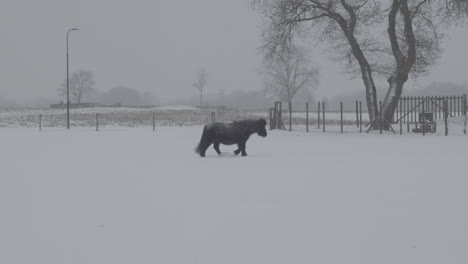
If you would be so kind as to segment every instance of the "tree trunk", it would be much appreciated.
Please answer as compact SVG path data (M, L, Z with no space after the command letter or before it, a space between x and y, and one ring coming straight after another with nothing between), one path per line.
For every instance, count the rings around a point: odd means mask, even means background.
M351 47L354 56L358 62L361 70L362 78L365 86L366 92L366 98L369 117L369 120L375 120L378 116L377 98L376 93L376 87L372 75L372 70L369 63L366 58L359 44L354 35L355 32L349 31L347 23L341 21L340 25Z
M373 80L370 68L365 68L361 67L362 73L362 78L365 85L366 91L366 99L369 118L369 120L374 120L378 115L377 98L376 93L376 89L375 84Z
M389 87L385 98L382 107L383 129L387 131L390 127L394 113L398 105L398 103L402 93L404 82L405 84L407 78L402 78L394 75L388 79ZM378 120L380 122L377 122L375 128L379 128L381 122Z
M412 20L411 16L412 14L409 10L407 0L394 0L388 16L389 21L388 34L396 64L395 73L388 79L389 87L381 110L382 112L382 120L380 120L380 116L378 116L371 126L375 129L380 129L380 124L383 124L384 130L389 130L392 119L402 93L404 83L408 80L408 76L416 61L416 42L413 30ZM401 14L402 22L404 22L404 40L399 40L396 29L398 14ZM406 46L406 53L403 53L401 49ZM403 41L404 45L399 43L399 41Z

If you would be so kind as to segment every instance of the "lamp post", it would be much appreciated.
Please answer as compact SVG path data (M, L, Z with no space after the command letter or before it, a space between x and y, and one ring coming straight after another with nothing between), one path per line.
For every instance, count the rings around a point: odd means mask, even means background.
M67 66L66 64L67 76L67 129L71 128L70 127L70 109L69 90L69 55L68 42L69 34L71 31L75 31L80 30L77 28L73 28L69 30L68 31L66 35L66 60Z

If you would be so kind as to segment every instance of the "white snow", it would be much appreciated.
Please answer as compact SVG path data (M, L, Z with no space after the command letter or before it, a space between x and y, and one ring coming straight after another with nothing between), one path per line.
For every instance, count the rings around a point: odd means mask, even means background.
M247 144L248 157L237 157L230 154L235 146L221 146L223 155L219 158L211 147L205 159L196 156L193 149L200 139L202 127L158 128L155 133L149 128L108 128L97 133L90 128L57 129L40 132L36 129L16 128L0 128L0 264L123 263L199 263L208 264L247 263L386 264L468 264L467 160L468 142L464 136L433 136L319 133L271 131L266 139L253 135Z

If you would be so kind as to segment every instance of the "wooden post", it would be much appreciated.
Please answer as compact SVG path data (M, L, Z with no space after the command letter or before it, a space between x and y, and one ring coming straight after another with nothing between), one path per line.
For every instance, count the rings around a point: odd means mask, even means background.
M402 118L403 120L402 116L403 118L402 107L402 103L400 100L399 108L399 112L400 128L400 135L402 135L402 123L403 125L402 121L403 122Z
M42 129L42 115L40 112L39 117L39 131L43 130Z
M340 107L341 119L341 123L340 121L341 125L341 132L343 135L343 102L340 102Z
M322 106L323 110L322 113L323 111L323 119L322 117L323 121L323 132L325 132L325 102L322 102Z
M320 129L321 117L320 113L321 107L321 103L319 100L318 105L318 120L317 118L318 122L318 126L317 129Z
M403 112L406 114L406 106L407 102L406 98L401 98L404 100L402 101L403 107ZM406 123L407 117L406 115L405 115L404 119Z
M405 109L402 111L405 112L405 122L408 123L409 123L409 116L406 114L407 110L408 112L410 108L409 107L409 101L407 96L405 99Z
M269 120L270 130L272 130L272 125L273 121L272 120L273 114L271 108L270 108L268 112L269 112Z
M383 122L382 107L382 103L383 102L379 101L380 111L379 110L380 122L380 134L384 133L383 132Z
M306 132L309 132L309 104L307 101L306 106Z
M413 109L414 98L412 97L410 97L410 104L409 109ZM410 122L413 122L414 121L413 116L413 111L415 110L411 110L410 117L411 117Z
M467 124L468 120L467 111L467 96L465 93L463 96L462 109L463 107L462 112L462 113L465 117L464 128L464 134L467 134Z
M156 114L157 113L153 112L153 131L155 131L156 121Z
M359 101L359 105L360 119L360 133L362 133L362 101Z
M270 130L276 129L276 111L273 107L272 109L270 109L271 122L270 123Z
M448 136L448 104L447 100L444 100L443 106L444 110L444 115L445 131L445 136Z
M453 118L454 115L455 117L455 115L454 111L455 113L454 104L455 102L454 97L450 97L449 103L450 107L450 112L449 112Z
M283 127L285 126L284 125L282 121L282 102L280 101L276 102L275 103L276 121L275 120L276 128L279 129L287 129Z
M356 106L356 123L358 129L359 127L359 123L358 108L358 101L355 102Z
M454 104L455 102L454 97L448 97L450 98L449 102L450 110L449 114L450 113L452 117L455 116Z
M426 124L425 119L425 100L424 102L423 100L422 109L422 116L423 120L422 125L423 136L425 136L425 122ZM422 99L424 100L424 98Z
M279 121L277 123L279 129L283 129L284 125L283 121L282 120L282 102L278 102L278 110L279 108L278 112L279 113L278 115L278 119Z
M292 102L289 102L288 106L289 108L289 131L292 131Z
M216 122L215 112L211 112L211 119L213 123Z
M468 116L466 115L465 114L464 127L464 134L467 134L467 130Z
M463 112L466 117L468 108L467 99L467 94L464 94L464 101L463 105L464 104L463 108Z
M96 113L96 131L99 131L99 126L98 117L98 113Z

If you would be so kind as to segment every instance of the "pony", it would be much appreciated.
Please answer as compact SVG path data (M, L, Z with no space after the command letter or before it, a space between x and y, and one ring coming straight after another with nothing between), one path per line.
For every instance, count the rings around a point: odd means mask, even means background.
M237 144L238 149L234 151L235 156L242 152L242 156L247 156L246 149L246 143L250 136L255 133L262 137L267 137L266 124L268 123L263 119L258 119L254 120L251 119L247 120L235 121L231 123L223 123L217 122L211 123L205 126L204 127L201 139L194 151L202 157L205 157L206 150L213 144L214 148L218 155L222 154L219 148L220 144L229 145Z

